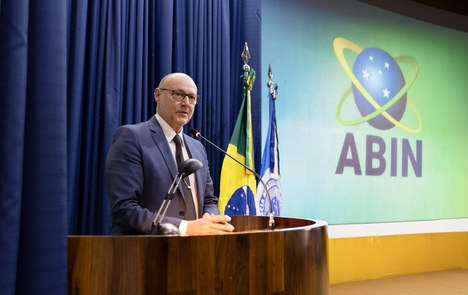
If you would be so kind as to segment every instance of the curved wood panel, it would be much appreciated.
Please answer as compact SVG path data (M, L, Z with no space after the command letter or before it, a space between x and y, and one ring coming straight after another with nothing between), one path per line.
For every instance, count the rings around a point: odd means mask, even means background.
M68 236L68 265L69 294L265 294L328 294L328 274L326 248L327 234L326 223L321 221L277 217L275 231L268 230L268 218L260 216L233 216L232 222L236 229L235 233L223 235L195 236Z

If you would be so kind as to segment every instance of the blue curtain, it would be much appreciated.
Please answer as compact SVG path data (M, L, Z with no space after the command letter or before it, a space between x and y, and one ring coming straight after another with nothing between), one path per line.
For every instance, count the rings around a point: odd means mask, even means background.
M67 81L66 5L62 1L46 0L1 0L0 5L0 127L2 131L0 148L0 294L65 294L67 290L67 149L67 115L66 111Z
M242 99L242 53L244 42L248 42L252 58L250 64L257 72L257 80L253 95L253 107L256 167L260 168L261 142L261 123L260 22L261 1L168 1L103 1L72 1L69 13L68 121L68 205L70 234L109 234L111 229L110 212L104 178L104 163L113 134L119 125L147 121L156 111L152 92L162 77L171 72L184 72L192 76L199 87L199 93L202 97L187 131L194 127L223 148L227 148ZM223 155L208 146L207 149L216 190L219 189L219 176Z
M153 89L164 75L175 71L185 72L192 76L199 87L199 94L203 97L187 130L194 127L223 148L227 147L242 100L242 53L244 42L248 42L252 58L249 64L257 71L257 80L252 93L256 166L260 169L261 75L260 60L261 0L213 1L136 0L132 1L98 0L0 0L0 120L3 133L0 148L0 294L67 294L67 234L109 234L111 229L110 212L104 178L104 164L114 131L123 124L145 121L154 114ZM218 190L220 168L223 156L207 145L213 179Z
M109 205L107 201L104 176L104 164L114 131L119 125L147 120L153 108L150 98L152 92L148 77L149 57L148 45L150 38L148 34L148 1L87 1L77 0L70 3L69 16L68 99L68 120L67 124L68 138L68 196L69 230L70 234L93 234L108 233L111 226Z

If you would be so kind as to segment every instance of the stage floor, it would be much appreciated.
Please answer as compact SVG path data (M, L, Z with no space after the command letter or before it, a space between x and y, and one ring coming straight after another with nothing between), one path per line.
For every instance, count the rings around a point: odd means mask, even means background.
M362 295L426 295L468 295L468 268L461 270L450 270L392 277L387 278L336 284L330 286L330 295L347 295L351 294Z

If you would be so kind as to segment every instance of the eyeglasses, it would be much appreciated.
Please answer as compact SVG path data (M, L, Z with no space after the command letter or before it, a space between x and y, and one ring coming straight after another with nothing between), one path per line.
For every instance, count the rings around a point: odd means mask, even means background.
M172 98L177 102L181 102L185 101L185 97L188 97L188 102L193 105L197 104L198 101L201 97L199 95L193 94L187 94L179 90L170 89L162 88L158 88L161 90L168 91L172 91Z

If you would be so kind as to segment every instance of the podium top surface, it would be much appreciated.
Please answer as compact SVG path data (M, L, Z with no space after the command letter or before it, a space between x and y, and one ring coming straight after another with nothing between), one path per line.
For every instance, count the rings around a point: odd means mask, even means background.
M265 233L280 232L293 231L308 230L322 228L326 228L328 224L327 222L320 220L316 220L299 218L279 217L275 217L275 227L272 231L269 227L269 216L248 216L232 215L231 223L235 228L234 232L226 234L229 235L236 235L258 233ZM146 235L128 235L132 237L147 237L150 235ZM158 235L153 237L180 237L178 236ZM77 237L83 237L87 235L69 235L70 238ZM102 237L109 237L109 235L98 235Z

